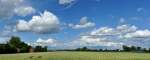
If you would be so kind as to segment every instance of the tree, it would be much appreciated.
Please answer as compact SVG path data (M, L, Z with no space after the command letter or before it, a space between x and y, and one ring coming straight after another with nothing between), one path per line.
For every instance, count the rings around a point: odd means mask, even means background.
M0 54L11 53L16 53L16 49L7 44L0 44Z
M83 47L79 50L83 51L87 51L90 50L86 47Z
M12 36L8 43L10 46L16 48L16 49L20 47L21 42L19 37Z
M102 50L104 49L99 49L100 52L104 51Z
M47 46L44 46L43 51L46 52L47 52Z
M41 47L43 46L36 46L35 48L35 52L46 52L47 50L47 46Z
M35 48L35 52L40 52L42 48L42 46L36 46Z
M29 52L30 46L23 42L21 42L19 47L22 53L23 52Z
M147 49L145 48L143 48L143 52L147 52Z
M149 47L148 52L150 52L150 48Z
M136 51L137 50L135 46L131 46L131 51Z
M12 36L10 40L5 44L0 44L0 54L4 53L2 54L7 53L19 53L30 52L32 50L33 52L35 50L37 52L46 52L47 50L47 46L41 47L43 46L37 46L34 48L33 48L24 42L20 40L22 39L18 38L20 37ZM32 48L33 49L31 49L31 48Z
M123 47L123 51L131 51L130 47L129 47L125 45L121 46Z
M77 48L76 51L81 51L81 48Z
M76 51L86 51L90 50L86 47L81 47L83 48L77 48Z
M12 36L9 42L8 43L9 45L17 50L17 52L29 52L28 49L29 51L29 47L26 43L22 42L20 38L18 37Z
M141 51L141 47L137 47L137 51Z
M85 51L90 50L86 47L83 47L82 50Z

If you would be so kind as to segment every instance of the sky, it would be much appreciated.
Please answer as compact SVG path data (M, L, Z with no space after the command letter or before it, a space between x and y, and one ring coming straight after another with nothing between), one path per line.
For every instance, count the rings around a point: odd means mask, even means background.
M35 46L39 45L44 46L48 46L50 50L51 49L71 49L86 46L90 48L99 49L99 48L116 49L121 49L122 45L135 46L140 46L146 48L150 48L150 6L150 1L148 0L0 0L0 31L0 43L5 43L9 40L11 36L17 36L21 38L21 40L30 45Z

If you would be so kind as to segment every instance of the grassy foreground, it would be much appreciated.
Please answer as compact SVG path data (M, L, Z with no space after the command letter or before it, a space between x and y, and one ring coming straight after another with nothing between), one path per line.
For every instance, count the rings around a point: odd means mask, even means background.
M150 53L134 53L118 52L47 52L43 53L32 53L16 54L4 54L0 55L0 60L150 60Z

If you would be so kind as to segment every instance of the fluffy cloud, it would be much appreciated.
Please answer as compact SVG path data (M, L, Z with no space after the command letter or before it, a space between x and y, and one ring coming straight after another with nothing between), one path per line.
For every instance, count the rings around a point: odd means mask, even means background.
M39 16L33 16L31 20L30 21L20 20L19 21L16 27L18 31L28 31L38 33L48 34L49 33L54 33L58 31L59 29L59 23L60 23L58 18L56 17L58 16L56 16L52 13L48 11L44 11L44 13Z
M121 35L126 33L133 32L137 30L137 27L136 26L124 25L120 25L120 26L115 27L117 28L104 27L102 27L98 29L93 30L91 33L91 35L120 35L121 33Z
M70 4L76 0L59 0L59 4L63 5Z
M40 45L44 46L46 45L55 47L65 49L65 48L68 49L72 49L74 48L86 46L90 48L94 48L95 50L95 47L98 48L116 49L121 49L122 47L122 45L127 45L131 46L132 45L137 46L141 46L146 48L149 47L150 43L147 42L150 42L150 31L146 29L147 30L139 30L136 26L132 25L119 25L114 28L106 27L101 27L97 29L95 29L89 32L85 32L85 35L84 33L80 35L78 36L80 37L78 37L73 40L69 42L64 42L58 43L58 40L57 43L55 39L50 39L52 38L44 40L39 38L36 42L37 43L33 43L36 45Z
M75 4L76 4L77 0L58 0L58 3L63 7L66 9L66 8L70 8L71 7Z
M1 6L0 13L0 18L5 18L9 17L13 15L13 9L15 8L23 2L23 0L0 0L0 8Z
M17 15L22 16L27 16L27 15L35 13L36 11L33 7L29 6L20 6L22 7L15 8L14 11Z
M79 35L79 37L78 37L73 40L69 42L64 42L58 43L58 40L56 43L56 40L51 38L45 40L40 38L33 44L38 45L47 46L51 46L63 49L72 49L74 48L86 46L90 48L94 48L95 50L95 47L98 48L116 49L121 49L122 47L122 45L127 45L131 46L132 45L137 46L141 46L146 48L149 47L150 43L149 44L150 40L149 38L150 36L150 31L148 30L139 30L136 26L132 25L119 25L114 28L106 27L101 27L97 29L95 29L89 32L87 32L84 34ZM140 39L143 38L142 40Z
M95 29L95 30L91 32L91 35L111 35L115 33L113 28L106 27L102 27L98 29Z
M124 34L124 38L149 38L150 36L150 31L148 30L138 30L138 31L126 34L125 36Z
M146 45L150 45L149 43L146 43L150 41L149 36L150 38L150 31L146 29L147 30L139 30L136 26L132 25L120 25L118 26L114 27L116 28L105 27L101 27L97 29L92 30L91 32L86 32L85 34L79 35L81 36L70 43L70 44L74 46L80 46L78 47L85 46L95 47L100 47L104 46L105 48L109 48L114 49L123 47L121 46L124 45L132 45L146 47L148 46Z
M84 35L80 36L80 37L76 39L71 42L65 44L67 45L64 45L68 47L66 48L71 48L71 49L79 47L83 47L86 46L93 49L101 48L113 49L117 49L122 47L123 43L121 42L110 41L106 38L93 36L94 35ZM97 48L95 48L95 47L96 47Z
M75 25L73 24L69 24L69 27L73 27L71 28L75 29L88 28L90 28L95 26L95 23L91 22L89 22L87 17L83 17L80 19L80 23Z
M40 38L34 43L34 45L47 46L56 46L57 44L56 40L51 38L45 40Z
M0 13L0 18L3 19L7 19L11 17L15 14L23 16L27 15L34 12L34 8L29 6L27 7L25 7L26 2L25 4L24 0L0 0L0 8L1 6ZM23 6L24 6L24 7L23 8Z
M20 31L30 31L31 28L30 27L28 22L24 20L19 20L19 23L17 25L17 30Z
M12 35L16 35L13 33L17 32L13 29L15 27L11 26L7 25L8 26L4 26L3 30L1 30L0 35L0 43L7 43L10 39Z
M108 46L106 47L113 46L122 45L122 43L113 42L111 41L107 41L107 39L105 38L95 37L91 35L87 36L82 36L76 41L74 42L78 42L77 43L81 45L79 46Z
M17 31L14 29L16 27L12 26L6 25L8 26L4 26L4 28L0 33L0 37L11 37L13 34L14 33Z
M133 25L134 26L126 25L120 25L122 26L117 26L116 31L117 29L117 32L123 33L127 33L136 31L137 29L137 27Z

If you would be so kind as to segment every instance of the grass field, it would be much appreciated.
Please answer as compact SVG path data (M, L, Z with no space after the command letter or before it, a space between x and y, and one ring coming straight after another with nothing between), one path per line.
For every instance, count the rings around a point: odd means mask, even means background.
M119 52L47 52L43 53L31 53L15 54L4 54L0 55L0 60L150 60L150 53L135 53Z

